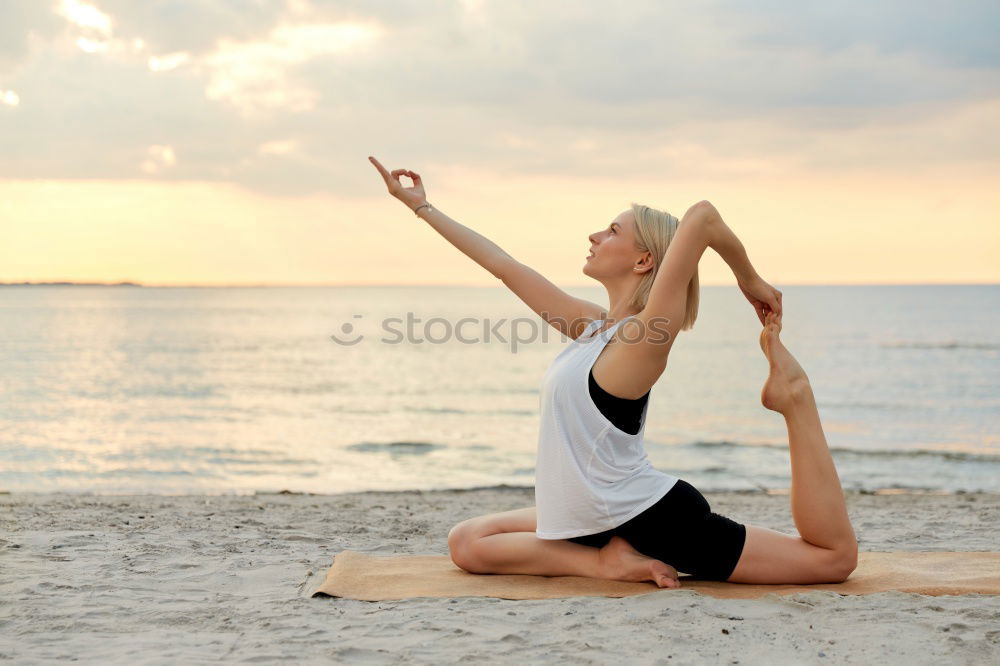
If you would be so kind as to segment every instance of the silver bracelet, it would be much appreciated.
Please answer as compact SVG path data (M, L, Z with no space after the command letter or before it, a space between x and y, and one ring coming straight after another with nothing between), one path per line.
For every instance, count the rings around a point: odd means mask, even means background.
M413 210L415 215L417 215L417 211L421 208L426 206L430 209L428 210L434 210L433 206L430 204L425 202L425 203L418 206L414 209Z

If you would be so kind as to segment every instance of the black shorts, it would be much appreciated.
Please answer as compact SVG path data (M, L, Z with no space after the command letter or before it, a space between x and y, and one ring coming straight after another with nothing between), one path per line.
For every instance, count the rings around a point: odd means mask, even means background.
M699 491L689 483L679 479L671 490L653 506L618 527L604 532L566 539L571 542L603 548L614 535L622 536L633 548L642 553L671 565L681 573L689 574L700 580L727 580L736 567L742 553L746 537L746 526L711 511L709 503Z

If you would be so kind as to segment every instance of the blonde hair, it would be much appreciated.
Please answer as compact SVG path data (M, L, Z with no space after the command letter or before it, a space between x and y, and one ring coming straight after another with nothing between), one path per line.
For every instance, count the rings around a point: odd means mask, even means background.
M648 251L653 255L654 269L645 273L632 297L630 307L641 309L645 308L656 275L661 265L670 243L674 237L680 223L679 219L665 211L632 202L631 207L635 219L634 232L636 247L641 251ZM697 265L692 277L687 286L685 312L680 331L692 328L697 317L699 302L699 283Z

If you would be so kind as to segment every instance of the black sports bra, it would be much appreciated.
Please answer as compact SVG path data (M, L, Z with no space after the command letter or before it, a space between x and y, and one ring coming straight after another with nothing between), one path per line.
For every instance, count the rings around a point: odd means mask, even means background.
M592 368L589 374L589 393L595 404L603 415L611 421L618 428L630 434L638 434L641 425L640 421L644 405L648 399L650 391L638 399L630 399L622 398L612 395L599 386L594 377Z

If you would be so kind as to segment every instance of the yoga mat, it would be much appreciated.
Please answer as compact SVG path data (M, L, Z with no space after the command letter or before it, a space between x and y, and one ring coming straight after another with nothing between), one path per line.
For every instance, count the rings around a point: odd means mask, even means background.
M448 556L427 555L377 556L346 550L337 554L324 582L312 595L376 601L423 597L449 597L478 596L508 599L539 599L584 596L622 597L655 592L669 594L677 589L660 588L651 582L620 582L573 576L552 577L516 574L472 574L456 566ZM850 595L895 591L928 595L1000 594L1000 552L947 552L897 551L893 552L860 552L857 568L844 583L803 585L795 584L758 585L698 580L691 576L680 576L681 590L692 590L718 598L754 598L769 594L785 594L821 590Z

